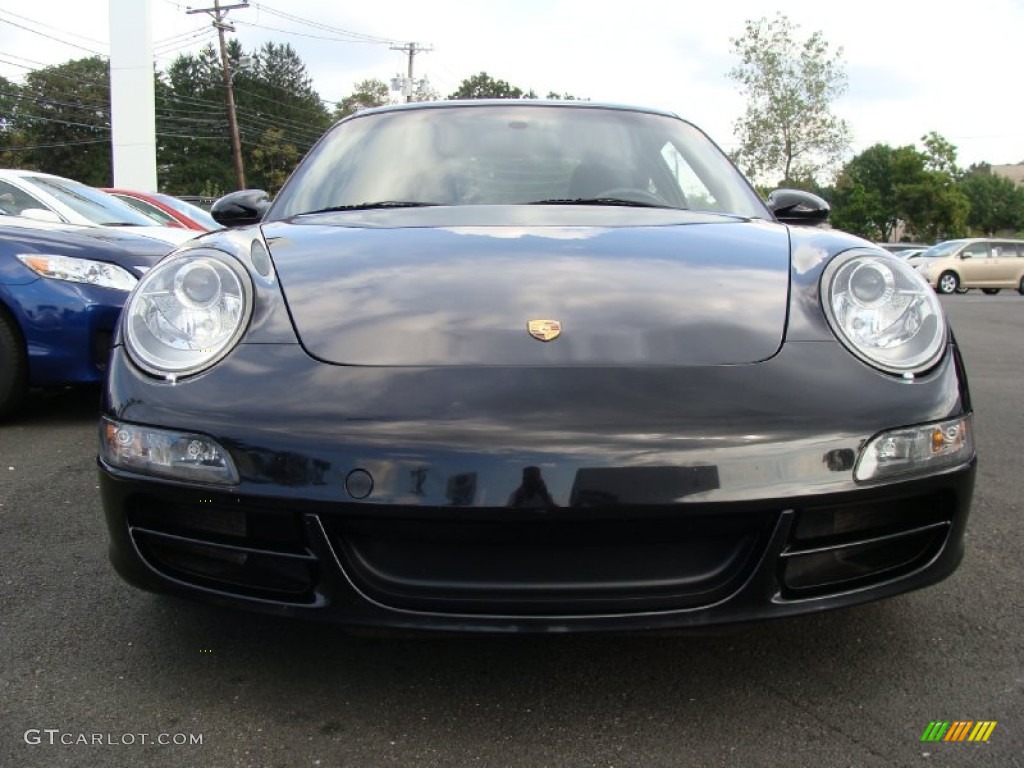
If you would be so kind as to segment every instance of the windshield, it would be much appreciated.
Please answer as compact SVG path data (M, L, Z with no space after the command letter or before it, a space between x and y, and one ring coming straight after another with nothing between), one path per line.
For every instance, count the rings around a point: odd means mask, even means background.
M329 209L373 205L469 205L586 202L590 204L627 204L717 211L746 217L771 218L760 199L720 150L695 127L677 118L627 110L596 107L514 103L425 107L359 115L336 126L308 155L279 195L266 219L279 219Z
M30 176L28 180L95 224L104 225L123 225L154 226L154 221L121 201L99 190L71 180L44 176Z
M212 216L206 211L199 207L181 199L162 193L154 193L153 197L199 224L210 230L223 229L224 227L214 220Z
M160 225L180 226L179 222L170 214L162 210L149 202L127 195L116 193L110 193L119 200L123 202L142 213L156 223Z
M952 254L966 242L965 240L953 240L943 242L931 247L916 256L922 258L946 257Z

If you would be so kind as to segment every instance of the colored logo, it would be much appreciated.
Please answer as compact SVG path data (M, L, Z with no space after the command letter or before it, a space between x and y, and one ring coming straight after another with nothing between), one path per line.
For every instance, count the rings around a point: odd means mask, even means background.
M528 331L533 338L546 342L550 341L558 337L561 332L561 326L560 321L548 319L528 320Z
M931 721L920 738L922 742L936 742L940 741L955 742L969 741L974 742L987 742L997 724L997 721Z

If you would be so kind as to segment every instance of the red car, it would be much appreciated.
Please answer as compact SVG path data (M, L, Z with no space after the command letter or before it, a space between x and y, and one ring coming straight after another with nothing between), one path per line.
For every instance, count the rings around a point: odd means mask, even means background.
M167 194L156 192L151 193L111 188L105 188L104 191L120 199L145 215L166 226L191 229L201 231L209 231L222 228L206 211L192 204Z

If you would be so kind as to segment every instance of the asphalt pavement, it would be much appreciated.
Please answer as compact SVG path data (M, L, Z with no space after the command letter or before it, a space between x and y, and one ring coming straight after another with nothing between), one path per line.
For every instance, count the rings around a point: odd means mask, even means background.
M121 582L109 566L95 471L97 389L35 394L23 415L0 428L0 766L446 766L1024 766L1024 461L1024 297L1008 291L993 297L974 292L942 298L964 352L973 393L980 463L964 564L949 580L928 589L857 608L700 635L493 637L415 637L351 635L336 628L225 611L139 592ZM920 741L930 721L996 721L986 743Z

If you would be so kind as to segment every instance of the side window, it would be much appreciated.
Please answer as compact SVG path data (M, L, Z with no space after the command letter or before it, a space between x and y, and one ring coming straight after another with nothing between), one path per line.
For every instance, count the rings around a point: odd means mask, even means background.
M961 258L981 259L982 258L989 258L989 244L984 242L979 243L975 243L965 246L961 253Z
M1017 244L1010 242L1000 242L993 245L993 257L1014 258L1021 255L1019 246Z
M692 209L717 210L721 207L713 194L704 184L684 157L671 142L667 142L662 148L661 155L671 176L678 185L680 191L685 198L686 206Z
M16 187L4 181L0 181L0 210L5 214L19 216L25 209L36 208L47 208L35 198Z

